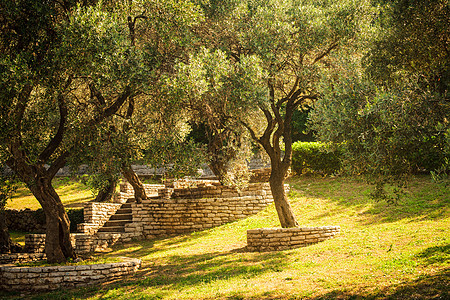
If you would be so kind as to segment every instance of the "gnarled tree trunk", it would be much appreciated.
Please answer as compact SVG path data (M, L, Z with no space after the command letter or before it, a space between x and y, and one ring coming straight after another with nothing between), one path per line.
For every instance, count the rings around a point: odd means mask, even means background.
M286 173L278 167L276 163L272 163L272 169L269 181L270 186L274 201L275 206L279 219L280 223L283 228L297 227L298 223L295 217L285 191L284 184Z
M96 197L95 202L108 202L111 198L115 191L115 190L117 183L117 179L111 179L108 179L108 186L104 188L99 191Z
M70 222L68 216L65 211L61 200L51 184L51 180L59 169L59 166L46 170L43 164L30 165L25 159L16 153L17 160L12 159L8 161L8 165L15 173L27 186L38 201L43 209L46 216L46 229L45 252L48 262L55 263L60 263L64 262L69 258L77 258L70 240ZM14 146L14 150L18 149Z
M60 263L65 262L67 258L76 258L76 257L70 238L70 221L61 201L58 195L51 184L51 178L45 177L41 177L34 181L29 187L31 191L41 205L46 215L46 226L45 253L49 262L53 262Z
M0 209L0 254L9 253L10 253L11 247L11 242L10 237L7 226L6 225L6 221L5 214L3 209Z
M146 200L147 196L143 185L136 173L133 171L130 165L123 165L121 169L123 175L126 179L132 186L134 190L134 194L136 202L138 203L142 203L142 200Z

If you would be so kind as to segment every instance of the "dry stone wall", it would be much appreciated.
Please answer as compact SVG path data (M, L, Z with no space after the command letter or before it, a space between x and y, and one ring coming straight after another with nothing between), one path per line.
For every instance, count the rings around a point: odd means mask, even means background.
M80 287L110 281L130 275L136 272L141 264L141 260L135 259L124 259L123 262L103 264L64 266L30 267L0 266L0 290L17 291L31 291L29 292L52 290L60 288L75 287Z
M187 233L195 231L199 231L222 225L257 213L273 202L269 183L250 183L247 188L239 190L221 185L218 181L202 180L200 181L185 181L175 182L166 188L145 185L148 190L153 189L158 190L158 196L151 197L140 204L131 203L132 215L132 222L124 224L124 232L118 233L98 232L99 228L120 208L121 203L86 203L84 213L85 223L79 224L78 228L80 233L71 235L75 250L78 254L94 251L100 251L110 247L118 242L128 242L135 238L145 238L149 239ZM34 235L25 246L35 251L43 251L45 235ZM128 194L132 189L128 184L122 186L121 190ZM285 185L287 191L289 186Z
M11 264L24 263L43 260L45 258L45 254L43 253L13 253L11 254L4 254L0 255L0 265L7 264Z
M332 238L340 232L340 226L325 226L323 227L307 227L285 228L264 228L247 230L247 249L250 251L274 251L283 250L305 246L323 241Z
M254 183L242 190L223 186L216 181L203 180L192 182L182 181L173 183L170 187L162 189L158 188L158 196L151 197L140 204L131 203L132 215L132 222L125 224L124 233L95 232L90 240L87 236L77 236L75 244L79 253L102 250L118 242L127 242L134 238L154 238L180 234L203 230L217 226L255 214L265 208L273 199L268 183ZM92 234L84 227L84 235ZM121 187L126 193L130 188Z
M115 203L125 203L128 199L133 198L134 198L134 191L130 183L126 182L120 184L120 193L116 194L113 199ZM165 188L165 184L144 184L144 188L147 196L152 197L152 196L156 196L158 195L158 191Z
M82 232L88 234L95 234L99 228L103 226L110 217L121 207L121 203L105 203L92 202L84 204L84 223L78 224L77 228L78 232Z
M28 209L17 210L15 209L5 209L4 214L7 228L10 230L29 232L45 232L46 221L44 213L36 214L36 211Z

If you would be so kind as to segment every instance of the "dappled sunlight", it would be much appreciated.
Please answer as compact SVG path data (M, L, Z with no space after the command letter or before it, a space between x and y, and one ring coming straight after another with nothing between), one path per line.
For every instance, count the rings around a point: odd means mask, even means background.
M295 212L299 211L301 216L307 211L309 216L316 211L323 211L315 216L313 220L317 220L342 214L351 217L355 217L368 224L384 222L394 222L401 219L410 218L435 219L450 217L450 187L433 183L430 178L422 176L411 178L405 194L397 204L389 204L383 201L375 201L369 197L371 187L357 179L344 177L328 178L306 177L295 177L289 180L292 190L290 199Z
M446 288L444 280L448 278L450 238L447 233L450 217L444 204L448 201L441 188L427 182L422 190L420 181L415 181L409 194L410 200L404 202L403 206L397 207L375 202L369 199L366 186L348 178L311 178L305 182L300 178L291 192L290 199L295 214L301 226L315 226L337 225L341 227L341 233L332 239L305 247L275 252L247 252L246 247L246 229L280 226L273 203L251 217L206 230L182 235L148 240L137 240L113 247L110 252L93 254L99 257L130 257L142 259L142 265L136 274L119 283L101 285L78 291L61 291L52 293L54 299L80 298L89 299L281 299L287 294L296 299L308 298L315 299L341 297L382 297L386 295L412 295L416 289L424 287L430 291L430 295L439 295ZM414 201L418 202L419 207L425 207L424 212L418 210ZM437 280L437 289L431 285L432 280ZM429 217L436 213L443 214L435 218ZM52 299L46 295L41 299ZM303 188L309 184L309 191Z
M53 183L56 191L65 207L70 208L78 208L82 207L84 202L92 201L95 198L90 189L84 184L69 178L56 178ZM32 194L29 189L22 184L19 187L13 195L10 201L7 202L6 208L11 209L21 209L28 208L34 210L41 208L41 206L37 200Z

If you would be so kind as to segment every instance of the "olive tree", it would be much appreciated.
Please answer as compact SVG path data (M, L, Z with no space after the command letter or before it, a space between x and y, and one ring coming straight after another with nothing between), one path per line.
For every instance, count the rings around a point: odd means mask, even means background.
M62 7L57 2L23 1L6 1L2 3L1 28L0 81L1 99L1 129L0 144L1 158L26 185L37 199L44 210L47 225L45 254L50 262L59 262L75 257L69 234L69 220L60 199L51 182L58 170L64 166L69 156L89 141L91 132L100 124L112 117L141 86L149 67L142 59L142 51L129 45L127 25L119 21L118 14L105 11L100 5L89 7Z
M393 200L383 189L384 183L389 182L403 183L405 175L421 172L430 172L444 164L448 157L445 147L449 127L448 116L450 112L449 99L449 79L448 24L450 20L450 11L447 1L376 1L381 5L372 26L372 34L367 37L364 50L339 61L337 71L324 74L321 86L321 99L316 104L310 116L311 127L316 131L321 140L339 143L344 151L345 164L356 173L369 175L369 179L377 185L374 197Z
M202 41L205 49L201 50L188 61L179 65L180 72L174 84L178 87L177 96L196 102L217 115L222 115L233 124L238 124L247 130L254 141L262 147L270 158L271 166L270 184L279 219L282 227L298 226L284 189L284 181L288 174L292 155L292 118L295 110L316 100L318 96L318 85L320 70L327 67L329 54L351 43L358 31L363 29L360 24L364 19L365 7L355 1L271 1L211 1L203 6L206 12L205 30Z
M186 118L182 107L165 101L161 89L160 77L173 73L176 59L185 56L192 44L192 32L202 17L201 10L189 1L158 1L136 0L138 1L111 2L109 6L121 12L121 22L128 25L129 39L130 46L143 50L145 63L151 63L144 87L140 88L114 116L93 134L94 139L72 161L73 166L82 162L90 164L93 174L90 180L94 188L99 191L96 200L105 202L115 189L119 173L133 186L135 200L139 203L147 198L144 188L139 178L130 165L134 163L151 164L152 168L167 166L168 155L174 158L167 170L169 174L181 176L198 170L193 165L200 158L196 153L196 146L186 139ZM169 154L170 152L177 153L183 151L191 160L182 160L182 156Z

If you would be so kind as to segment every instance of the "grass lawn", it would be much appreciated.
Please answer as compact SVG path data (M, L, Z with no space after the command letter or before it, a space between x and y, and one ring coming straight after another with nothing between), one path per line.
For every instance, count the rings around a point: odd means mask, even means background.
M341 233L336 238L306 247L276 252L252 253L245 250L247 229L279 226L273 204L255 216L201 232L156 240L138 241L115 247L113 251L95 256L112 257L123 256L140 258L144 262L138 274L124 281L113 284L27 296L32 299L249 299L436 299L449 299L450 265L450 186L433 184L428 177L419 177L412 180L402 201L397 206L374 202L367 197L371 190L367 185L355 178L325 178L302 177L291 179L291 203L301 226L341 225ZM0 293L0 297L23 298L20 294L4 294Z
M90 189L79 180L74 180L68 177L56 177L52 182L54 187L65 207L72 208L77 207L81 207L83 202L95 199ZM21 184L13 196L11 200L7 202L6 209L23 209L28 208L34 210L41 208L40 204L25 185Z

